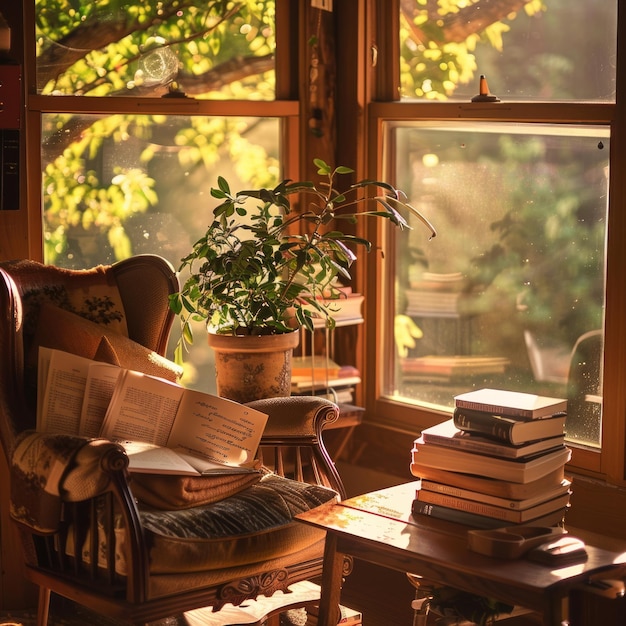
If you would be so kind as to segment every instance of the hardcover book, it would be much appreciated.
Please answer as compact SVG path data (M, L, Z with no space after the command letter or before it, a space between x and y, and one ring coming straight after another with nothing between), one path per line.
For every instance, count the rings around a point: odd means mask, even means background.
M455 396L455 406L461 408L494 413L525 419L536 419L552 415L559 412L565 412L567 408L567 400L562 398L556 398L514 391L485 388L465 393Z
M479 529L493 529L502 527L507 525L507 523L495 518L468 512L443 506L422 502L416 499L412 505L412 514L415 516L424 516L452 522ZM567 506L535 519L524 522L524 525L543 526L556 526L562 523L568 507Z
M535 496L560 485L565 477L564 465L559 466L539 479L526 483L520 483L451 471L421 464L417 462L411 462L410 469L412 475L418 478L433 481L454 487L473 491L513 500L521 500Z
M292 357L292 379L310 381L324 381L328 379L334 379L338 377L340 373L340 366L331 359L324 355L310 355L308 356L296 356Z
M454 417L439 424L423 430L421 435L425 443L431 443L451 448L493 456L508 458L520 458L563 446L565 437L562 429L560 435L531 441L515 445L484 436L478 433L467 431L456 427Z
M418 490L416 496L420 502L433 504L497 519L508 523L519 524L547 515L557 510L561 510L569 504L570 492L568 491L551 499L522 510L512 509L467 499L459 498L455 496L432 491Z
M429 466L450 471L487 477L511 482L526 483L540 478L568 462L571 456L571 450L566 446L521 459L507 459L479 454L432 444L426 444L421 437L415 440L412 452L412 462L424 466Z
M532 507L567 493L570 489L571 483L570 479L565 479L557 486L539 490L537 493L521 499L506 498L442 483L427 479L422 479L419 491L424 492L428 491L483 503L514 510L525 510Z
M459 429L464 431L486 435L512 445L518 445L531 441L563 435L565 426L566 417L565 413L559 413L539 419L531 420L522 420L508 416L457 407L454 411L453 418L454 425Z

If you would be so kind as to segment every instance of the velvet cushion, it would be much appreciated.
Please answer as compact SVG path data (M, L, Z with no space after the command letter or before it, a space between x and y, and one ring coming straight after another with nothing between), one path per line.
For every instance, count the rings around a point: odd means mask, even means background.
M174 511L141 510L142 525L149 535L151 569L152 573L199 572L239 566L287 556L312 546L323 538L323 532L294 520L295 515L336 499L337 495L332 489L288 479L269 473L256 484L230 497L209 505Z
M64 351L94 360L101 361L167 379L174 382L182 375L182 368L155 352L148 349L125 336L68 311L45 303L41 308L37 327L28 357L28 365L32 368L36 368L39 345Z

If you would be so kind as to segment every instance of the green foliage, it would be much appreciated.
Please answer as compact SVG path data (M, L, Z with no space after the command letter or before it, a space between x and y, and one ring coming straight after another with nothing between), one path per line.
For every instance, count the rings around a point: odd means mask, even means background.
M123 228L124 221L133 215L147 211L157 200L153 187L156 182L141 170L134 168L126 170L115 166L110 185L102 185L95 170L86 170L84 160L68 151L46 167L43 179L44 190L54 189L54 193L47 194L45 213L48 231L45 241L47 262L53 262L64 249L68 232L72 228L81 230L85 233L105 234L118 259L131 256L130 244Z
M490 3L489 7L481 6L478 12L473 5L479 6L477 0L437 0L433 2L422 0L413 2L402 2L400 30L401 54L401 90L404 97L438 101L448 100L460 84L467 84L476 79L477 67L475 54L476 46L485 45L500 51L504 48L504 35L510 31L519 9L519 2L506 0ZM545 10L544 0L527 0L522 7L529 16Z
M163 95L149 92L157 87L163 87L175 79L191 88L198 85L202 92L203 80L213 79L210 73L218 70L221 64L236 58L241 66L247 59L272 55L275 47L274 1L258 2L252 0L233 2L218 0L203 2L196 0L164 0L159 2L64 0L36 0L38 83L43 94L89 95L94 96L128 95ZM250 89L252 79L256 98L269 99L273 97L273 71L263 78L243 72L244 81L222 82L224 97L232 97L232 90Z
M41 93L96 96L162 96L175 79L178 87L192 89L194 97L272 99L274 95L273 51L275 47L274 2L238 2L183 0L168 0L157 3L127 1L36 0L38 79ZM158 137L171 118L165 116L113 115L107 117L59 115L44 130L44 150L48 160L44 175L45 259L55 263L67 248L69 231L99 232L111 246L117 260L134 254L123 224L128 218L158 205L154 182L147 172L158 148ZM177 148L180 165L186 172L196 167L211 168L226 155L232 160L241 179L256 185L269 185L278 178L276 159L244 136L241 122L216 118L190 117L170 140ZM117 150L133 137L147 145L140 157L146 171L118 165L110 178L103 177L101 162L104 147ZM259 70L254 60L268 58ZM229 80L222 80L222 72L228 72ZM239 70L232 72L233 62Z
M309 181L293 182L285 179L272 189L264 188L233 192L224 177L220 177L210 194L221 202L213 211L214 219L203 236L194 244L192 250L182 261L180 272L190 271L180 292L171 297L171 308L181 318L183 344L192 343L191 321L202 321L224 333L237 334L261 334L286 332L300 325L313 330L315 317L325 319L329 328L334 325L332 310L322 299L339 297L335 278L350 278L349 270L356 257L350 244L370 249L370 241L336 230L336 224L344 219L351 223L360 218L372 217L386 219L399 228L409 227L398 209L403 209L416 215L434 236L434 229L425 218L403 200L403 194L385 182L365 180L356 183L343 193L336 188L336 176L352 173L352 169L342 166L334 168L317 158L315 164L323 180L317 185ZM304 208L298 211L292 208L292 195L303 200ZM366 190L376 190L378 195L365 195Z
M569 159L569 165L553 168L547 165L544 153L548 148L540 138L531 138L515 144L503 136L499 154L491 156L499 161L506 187L515 190L507 199L508 211L490 226L498 236L498 242L472 260L469 275L474 285L489 286L493 297L501 298L504 293L517 302L517 308L525 328L545 335L548 331L554 339L559 339L566 345L572 345L582 333L602 326L602 308L597 304L604 299L602 254L606 224L596 206L598 202L598 188L605 186L605 181L596 179L603 169L591 163L584 164L578 159ZM558 161L568 163L567 157Z

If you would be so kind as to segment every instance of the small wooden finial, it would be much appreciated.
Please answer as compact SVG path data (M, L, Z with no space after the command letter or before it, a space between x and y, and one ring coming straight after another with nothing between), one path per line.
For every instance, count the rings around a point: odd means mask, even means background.
M479 94L473 97L471 101L474 102L500 102L500 99L493 95L490 95L487 81L485 75L480 75L479 86Z

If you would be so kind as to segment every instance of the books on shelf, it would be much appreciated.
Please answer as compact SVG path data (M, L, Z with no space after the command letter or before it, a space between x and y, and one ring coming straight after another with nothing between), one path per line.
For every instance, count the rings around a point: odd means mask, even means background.
M442 273L437 273L425 271L420 276L410 280L410 288L417 290L426 290L431 291L435 290L444 291L461 291L465 286L467 281L465 275L460 272Z
M509 364L509 359L502 357L476 356L464 356L460 355L444 356L433 355L429 356L401 359L400 364L401 373L406 377L418 377L422 378L429 377L446 379L487 374L496 374L503 373Z
M571 458L571 450L565 446L526 457L514 459L501 458L433 444L426 444L421 436L414 441L412 452L412 463L450 471L487 477L512 482L525 483L538 479L566 463Z
M299 395L312 395L325 398L337 404L352 404L354 401L354 396L355 388L352 386L342 387L335 387L311 390L310 392L306 392Z
M260 412L230 400L183 387L173 382L109 364L95 361L57 350L39 348L40 396L38 400L37 428L42 431L90 436L100 436L118 440L129 450L130 471L191 475L210 473L238 473L242 471L254 471L256 453L268 416Z
M534 440L514 445L473 432L462 430L455 425L455 420L451 418L434 426L424 429L421 434L424 442L443 446L492 456L508 458L520 458L563 446L565 436L562 428L559 435Z
M333 379L339 377L341 370L340 366L334 361L325 355L310 355L308 356L296 356L292 357L292 378L312 380L325 380L326 378Z
M423 480L434 481L455 488L465 489L502 498L508 498L514 500L521 500L535 496L560 485L565 478L564 465L560 465L550 472L538 479L525 483L517 483L504 480L450 471L413 462L410 467L412 475Z
M555 398L526 393L505 390L484 388L468 392L455 396L455 407L504 415L524 419L536 419L553 415L559 412L565 412L567 408L567 399Z
M320 301L335 321L335 326L338 327L364 323L362 308L364 300L364 296L342 287L340 290L340 295L336 298L327 298ZM325 318L320 316L313 319L315 328L324 328L326 324Z
M570 479L564 479L556 486L549 486L544 489L539 489L534 493L523 498L517 499L491 495L480 491L476 491L447 484L428 479L421 479L420 487L416 492L416 498L429 492L445 495L460 499L478 502L516 511L524 511L530 508L566 494L570 491L571 483ZM425 501L429 501L430 496L421 498Z
M444 493L420 489L416 494L416 498L422 503L432 504L496 519L511 524L524 524L532 520L551 514L556 511L563 511L569 503L570 494L569 490L554 497L524 509L508 508L480 501L467 499Z
M565 427L566 414L561 412L538 419L527 420L494 413L456 407L453 414L453 422L456 427L463 431L485 435L512 445L520 445L524 443L563 435Z
M292 375L291 388L292 395L313 394L330 390L338 391L340 389L352 388L356 385L361 383L361 378L358 369L353 366L339 366L335 376L326 375L326 372L318 372L319 375L312 376L310 372L306 375ZM326 357L315 357L316 361L319 358L322 362Z

